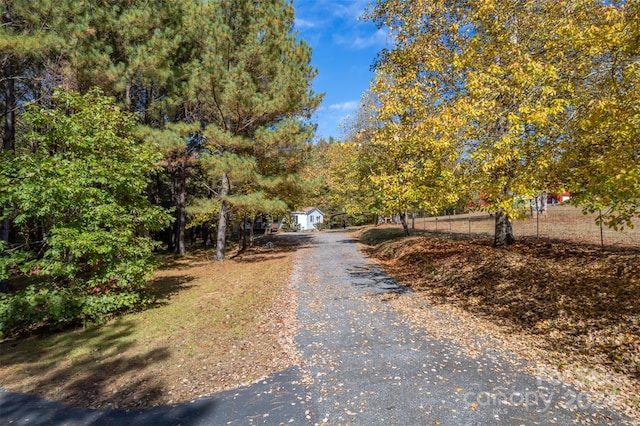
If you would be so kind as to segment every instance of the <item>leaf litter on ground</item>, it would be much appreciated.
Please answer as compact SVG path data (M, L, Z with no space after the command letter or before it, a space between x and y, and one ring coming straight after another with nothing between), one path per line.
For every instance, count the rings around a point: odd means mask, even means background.
M476 238L428 234L403 238L385 228L369 228L360 233L361 241L366 241L365 252L377 261L394 279L414 290L410 297L395 298L389 301L409 316L413 324L436 336L458 341L467 346L469 354L481 354L484 344L499 344L505 355L525 360L524 364L531 373L543 378L568 382L598 399L625 411L634 418L640 418L640 284L640 251L632 248L608 248L563 241L523 238L508 248L495 249L487 238Z

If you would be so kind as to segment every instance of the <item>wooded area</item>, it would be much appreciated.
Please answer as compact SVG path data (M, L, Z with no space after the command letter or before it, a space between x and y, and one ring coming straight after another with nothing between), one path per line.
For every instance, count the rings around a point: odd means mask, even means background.
M314 140L313 116L323 97L311 89L315 74L309 45L295 32L293 0L5 0L0 7L0 104L3 145L0 155L0 335L3 388L55 400L98 408L144 408L183 402L260 380L266 387L286 381L308 397L315 391L304 378L313 376L322 394L338 374L353 375L346 385L362 395L359 368L334 369L343 360L362 366L389 348L389 342L359 339L394 336L401 359L419 360L405 377L381 374L380 379L401 392L377 392L411 405L417 377L435 387L420 357L435 355L442 370L472 354L488 354L487 373L467 387L495 389L512 380L491 366L503 355L518 356L563 379L563 391L577 383L582 392L593 391L637 418L640 359L640 254L635 234L615 247L601 226L591 235L571 234L566 218L580 209L583 220L617 231L640 222L640 0L376 0L364 14L367 20L389 30L388 47L374 59L374 76L356 114L343 122L343 140ZM323 210L329 220L311 234L270 235L245 251L246 232L307 205ZM380 224L392 217L404 226L370 226L348 236L346 225ZM463 388L457 380L440 380L457 404ZM447 402L442 409L475 417L478 402L454 409ZM355 418L343 401L326 406L347 420ZM354 356L343 343L354 341L330 336L356 336L362 350ZM598 421L564 406L575 423ZM264 379L291 366L296 378ZM484 366L472 360L452 378ZM428 402L414 405L436 422ZM384 405L392 416L405 410L397 403ZM321 305L346 315L327 319ZM381 407L376 396L359 413ZM424 340L405 324L425 327ZM338 234L325 231L332 222L341 228ZM329 344L300 345L305 338ZM430 335L447 346L434 349ZM290 394L295 408L305 398ZM319 364L337 353L349 356ZM386 306L406 313L402 320ZM511 224L529 214L529 223ZM513 403L532 414L534 407Z
M446 210L475 208L495 213L495 246L513 243L512 221L525 215L529 199L546 199L546 193L572 193L571 202L591 213L596 212L605 224L616 229L632 226L631 219L640 212L640 84L640 3L636 1L495 1L427 1L379 0L368 12L368 18L380 26L390 28L390 47L379 54L375 67L376 73L356 115L345 122L345 141L318 147L333 166L328 178L332 201L352 214L383 214L388 216L413 210L435 215Z
M243 232L258 216L280 218L293 209L312 204L329 213L347 213L354 223L374 222L377 215L400 215L407 230L406 212L440 213L451 209L488 211L495 216L495 247L514 243L512 221L525 215L530 199L541 209L548 193L571 193L571 201L614 229L631 226L640 211L640 25L640 2L481 0L474 1L378 0L366 13L367 19L389 29L389 47L379 53L369 91L363 95L358 112L344 123L344 140L312 143L314 126L310 118L323 97L310 90L316 71L310 64L311 48L294 31L294 6L287 0L156 1L14 1L4 3L0 33L3 146L0 174L0 278L5 294L12 277L13 293L2 296L2 331L11 332L35 324L64 325L78 320L93 321L111 313L144 306L143 287L153 266L153 250L161 243L170 251L184 255L189 233L195 233L223 259L231 227Z
M115 312L144 306L144 285L153 266L154 240L162 240L169 249L183 255L187 229L199 226L206 244L216 239L216 258L224 259L228 229L257 215L282 214L299 203L303 188L295 176L303 164L304 150L314 131L309 117L322 99L309 88L316 71L310 65L311 48L293 32L294 11L290 1L130 1L16 0L3 3L0 48L3 127L3 149L0 170L1 239L0 276L4 293L8 291L11 277L13 293L2 296L0 335L40 324L61 326L78 321L93 321Z

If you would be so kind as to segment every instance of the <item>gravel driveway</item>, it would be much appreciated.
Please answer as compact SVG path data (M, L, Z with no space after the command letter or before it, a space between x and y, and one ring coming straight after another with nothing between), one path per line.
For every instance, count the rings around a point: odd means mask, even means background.
M176 407L162 407L144 412L134 413L71 409L22 395L0 392L0 419L22 425L45 424L199 424L204 425L243 424L416 425L464 425L633 424L633 421L606 410L583 394L561 383L548 383L520 372L521 368L489 347L484 347L481 355L474 357L466 355L464 349L449 341L435 339L410 326L387 302L390 298L412 296L407 290L396 283L360 253L355 241L347 233L324 232L313 234L310 247L300 251L291 282L299 296L298 316L300 327L297 338L301 361L299 366L282 372L253 386L219 394Z
M353 240L346 234L328 232L314 236L315 247L307 252L297 266L294 282L298 285L300 299L298 312L301 325L298 341L303 353L302 369L313 379L307 386L308 409L313 423L374 425L379 424L412 425L474 425L599 424L623 424L623 418L600 409L600 404L591 402L586 395L560 383L547 383L520 372L521 368L502 357L490 347L485 347L479 357L468 357L463 349L450 341L433 339L414 329L385 301L392 297L412 297L409 292L397 284L361 254Z

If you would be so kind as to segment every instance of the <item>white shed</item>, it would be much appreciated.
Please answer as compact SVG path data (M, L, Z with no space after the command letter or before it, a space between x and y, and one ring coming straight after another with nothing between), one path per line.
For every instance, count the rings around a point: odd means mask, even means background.
M317 208L313 207L308 207L299 211L295 211L291 213L292 217L292 225L302 231L309 230L315 230L319 228L316 225L324 223L323 222L324 213Z

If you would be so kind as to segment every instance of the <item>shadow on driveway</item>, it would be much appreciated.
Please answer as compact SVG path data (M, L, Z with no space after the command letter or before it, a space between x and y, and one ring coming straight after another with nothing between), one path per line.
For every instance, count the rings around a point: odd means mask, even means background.
M14 393L0 388L0 424L22 425L67 425L71 426L92 425L132 425L141 426L164 425L202 425L243 424L248 422L275 424L291 424L305 418L304 389L300 384L301 375L297 366L278 373L254 385L194 400L174 406L163 406L143 411L107 410L95 410L72 407L60 403L46 401L34 396Z
M378 267L374 265L368 265L366 266L356 266L349 269L348 272L351 278L351 282L355 287L365 289L377 294L391 293L398 294L404 294L410 292L410 289L398 283L392 278L387 275Z

